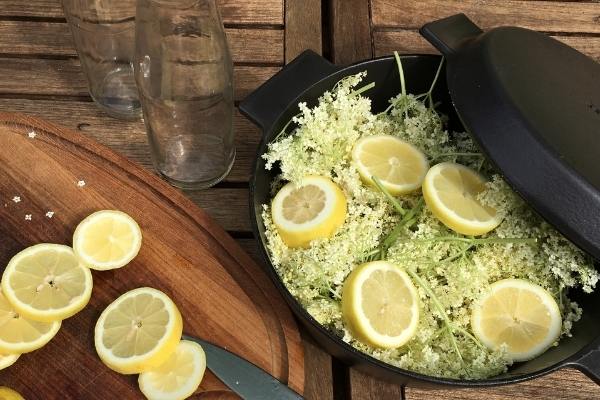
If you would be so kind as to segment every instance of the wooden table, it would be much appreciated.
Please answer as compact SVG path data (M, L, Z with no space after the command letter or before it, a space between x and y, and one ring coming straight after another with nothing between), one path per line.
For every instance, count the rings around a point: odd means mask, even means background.
M463 11L484 28L500 25L518 25L545 32L600 60L600 5L599 1L443 0L219 0L235 64L236 99L240 100L304 49L311 48L340 64L389 53L395 49L403 53L430 53L435 51L417 34L418 27L427 21ZM125 122L106 117L91 101L65 20L58 0L0 0L0 110L27 113L76 129L149 168L151 163L142 121ZM307 337L305 341L307 383L305 392L308 399L475 399L483 397L490 399L585 399L600 398L600 388L578 371L566 370L530 382L501 388L450 391L442 390L428 391L381 382L333 360ZM213 189L187 193L198 205L206 210L251 254L258 260L256 244L251 234L247 203L250 168L261 132L237 113L235 119L237 159L231 174Z

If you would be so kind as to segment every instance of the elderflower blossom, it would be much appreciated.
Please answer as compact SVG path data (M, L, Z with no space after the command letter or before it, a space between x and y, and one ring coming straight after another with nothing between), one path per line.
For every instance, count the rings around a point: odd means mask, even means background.
M491 283L504 278L522 278L544 287L556 298L563 318L562 336L569 336L572 325L581 317L582 309L568 298L568 290L575 287L590 293L599 279L591 259L546 223L517 196L477 151L472 139L466 133L449 133L444 128L444 120L434 110L412 95L398 95L390 100L391 108L388 113L374 114L371 110L371 101L354 91L366 76L365 72L342 79L332 90L322 94L316 107L310 108L304 103L299 104L300 114L293 118L296 128L290 135L282 135L270 144L264 157L267 169L277 168L280 174L273 184L274 193L285 181L300 182L305 175L319 175L329 177L341 187L345 194L348 208L346 221L331 238L314 240L309 248L288 249L271 220L270 205L263 205L262 215L272 262L287 288L317 321L354 347L384 362L424 374L452 378L481 379L505 372L511 363L503 347L492 352L465 334L455 332L454 336L462 358L458 357L448 334L444 332L441 317L424 289L417 287L422 304L418 332L406 345L396 349L378 349L356 340L344 326L341 310L341 291L345 277L372 252L400 219L381 192L365 186L351 160L352 146L361 137L378 134L393 135L413 144L428 156L432 165L442 161L455 161L480 171L490 178L485 191L478 196L481 202L496 209L503 222L483 238L535 238L537 243L500 243L473 246L468 243L430 240L442 236L460 236L447 228L424 207L410 230L388 249L386 259L413 271L428 284L454 326L470 333L470 306L485 293ZM420 197L418 193L397 197L400 204L407 209L414 207Z

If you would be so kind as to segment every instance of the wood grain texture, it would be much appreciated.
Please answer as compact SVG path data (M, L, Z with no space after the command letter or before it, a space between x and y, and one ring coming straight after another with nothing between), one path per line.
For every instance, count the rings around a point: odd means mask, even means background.
M397 30L387 31L374 31L375 56L379 56L391 54L395 50L401 53L424 54L436 54L440 53L415 30ZM576 49L594 59L600 62L600 37L565 36L563 35L551 35L555 38Z
M369 0L330 0L330 24L332 39L331 47L332 59L335 64L346 64L373 57L369 11L370 4Z
M78 59L55 60L51 59L40 59L0 58L0 75L11 79L0 79L0 94L52 95L73 96L88 96L87 84ZM235 99L240 100L281 69L277 67L234 66L234 77Z
M594 2L529 1L517 0L430 0L426 1L412 0L372 0L372 20L375 27L397 27L417 29L428 22L458 13L464 13L483 29L487 29L496 26L509 25L519 26L539 31L554 32L575 32L600 33L600 3Z
M44 241L69 244L75 225L93 210L110 208L123 210L133 216L142 227L144 243L138 257L124 269L94 274L94 292L90 304L79 314L63 323L60 333L43 349L23 356L15 366L0 372L0 381L33 399L42 392L46 398L77 399L138 398L139 394L135 379L118 375L101 364L93 349L93 326L101 310L120 294L135 287L150 286L165 291L178 305L184 317L184 331L222 345L252 361L302 393L304 387L303 352L299 334L290 312L265 273L207 214L193 205L183 194L124 158L81 135L40 120L3 113L0 118L0 163L4 166L0 174L0 196L7 205L0 208L0 230L2 235L0 265L5 265L10 257L25 246ZM227 389L210 373L201 386L203 392L222 392ZM17 193L23 201L16 205L8 200ZM43 216L48 208L56 212L51 221ZM86 177L86 186L80 189L75 182ZM35 139L28 138L26 133L32 129L38 133ZM32 214L32 221L24 221L24 213ZM36 378L52 375L51 386L46 379Z
M68 25L62 22L14 21L0 21L0 54L4 55L21 56L25 55L30 56L36 55L47 58L54 56L71 57L77 56ZM249 29L227 28L226 32L234 63L258 63L283 64L284 45L283 41L284 31L280 29Z
M307 49L311 49L318 54L322 54L322 25L321 0L285 0L285 57L286 63L292 60L302 52Z
M306 385L304 395L307 400L333 400L335 397L333 390L332 361L331 356L319 347L308 334L302 333L304 347L305 359Z
M406 387L406 400L482 400L544 400L548 399L559 400L588 400L600 398L600 387L581 373L571 369L565 369L555 373L533 380L519 384L481 389L427 390Z
M62 125L94 139L147 168L153 170L145 129L143 121L122 121L109 117L92 102L88 101L50 100L37 100L8 98L0 99L0 111L17 112L43 118L51 122ZM248 182L261 134L256 127L236 111L234 115L234 125L236 152L236 160L230 173L223 182Z
M352 400L364 400L387 399L395 399L399 400L403 398L402 393L402 386L377 380L377 379L351 368L349 373L350 387L350 396Z
M222 18L225 24L248 24L271 25L283 25L283 0L219 0L219 8L221 12ZM60 0L37 0L33 1L13 0L0 0L0 16L21 17L58 18L65 18L60 4Z

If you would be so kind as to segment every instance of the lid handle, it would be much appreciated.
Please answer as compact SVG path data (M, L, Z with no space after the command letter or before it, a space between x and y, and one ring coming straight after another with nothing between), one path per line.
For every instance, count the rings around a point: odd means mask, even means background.
M461 47L465 40L473 38L481 34L483 31L469 19L466 15L461 13L442 19L425 24L419 31L424 38L426 39L445 56L449 56L455 53Z

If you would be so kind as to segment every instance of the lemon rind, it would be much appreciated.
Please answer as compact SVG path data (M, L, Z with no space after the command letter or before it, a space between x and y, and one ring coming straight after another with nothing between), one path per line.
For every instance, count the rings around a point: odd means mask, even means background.
M474 306L471 317L471 326L475 335L485 346L491 350L495 350L503 344L494 343L483 334L482 330L477 328L481 325L482 316L481 311L481 304L491 295L496 291L508 287L529 290L535 293L539 297L550 312L551 318L551 325L548 330L548 334L544 340L526 352L512 352L507 349L507 355L515 362L528 361L538 356L546 351L559 338L562 327L562 319L560 311L556 302L552 296L544 288L522 279L509 278L498 281L490 285L488 293L477 302Z
M90 270L81 263L79 265L85 276L85 291L80 295L71 299L71 304L65 307L59 309L41 310L33 307L19 299L11 285L11 275L15 270L22 258L50 248L56 251L69 253L76 257L71 247L65 245L46 243L41 243L27 248L16 254L9 262L3 274L1 284L2 290L6 299L17 312L24 317L34 321L50 323L59 320L63 320L73 316L83 309L89 302L93 288L93 279Z
M142 287L124 293L111 303L101 314L96 324L94 331L94 343L96 351L103 363L113 370L122 374L137 374L149 370L162 364L173 352L181 339L183 328L183 322L181 314L174 302L165 294L157 289L146 287ZM125 358L114 356L111 350L105 347L103 343L104 323L108 315L112 311L127 298L134 296L141 293L147 293L164 301L165 308L170 316L167 332L171 333L162 337L158 342L154 349L143 355L136 356Z
M138 378L138 385L143 394L150 400L182 400L191 396L197 389L200 385L205 373L206 367L206 356L204 350L198 343L191 341L181 340L178 346L183 346L188 347L188 351L192 353L195 360L194 365L194 371L182 387L173 392L163 392L153 387L152 380L153 370L141 373Z
M73 248L76 255L84 265L91 269L103 271L121 268L130 263L138 254L141 248L142 240L142 233L138 223L130 216L126 213L116 210L101 210L93 213L87 217L77 226L73 235ZM81 251L82 241L85 240L82 233L88 226L88 225L104 215L111 215L111 217L125 221L137 233L133 235L135 240L129 252L119 260L115 260L108 262L100 262L88 256L85 252Z

